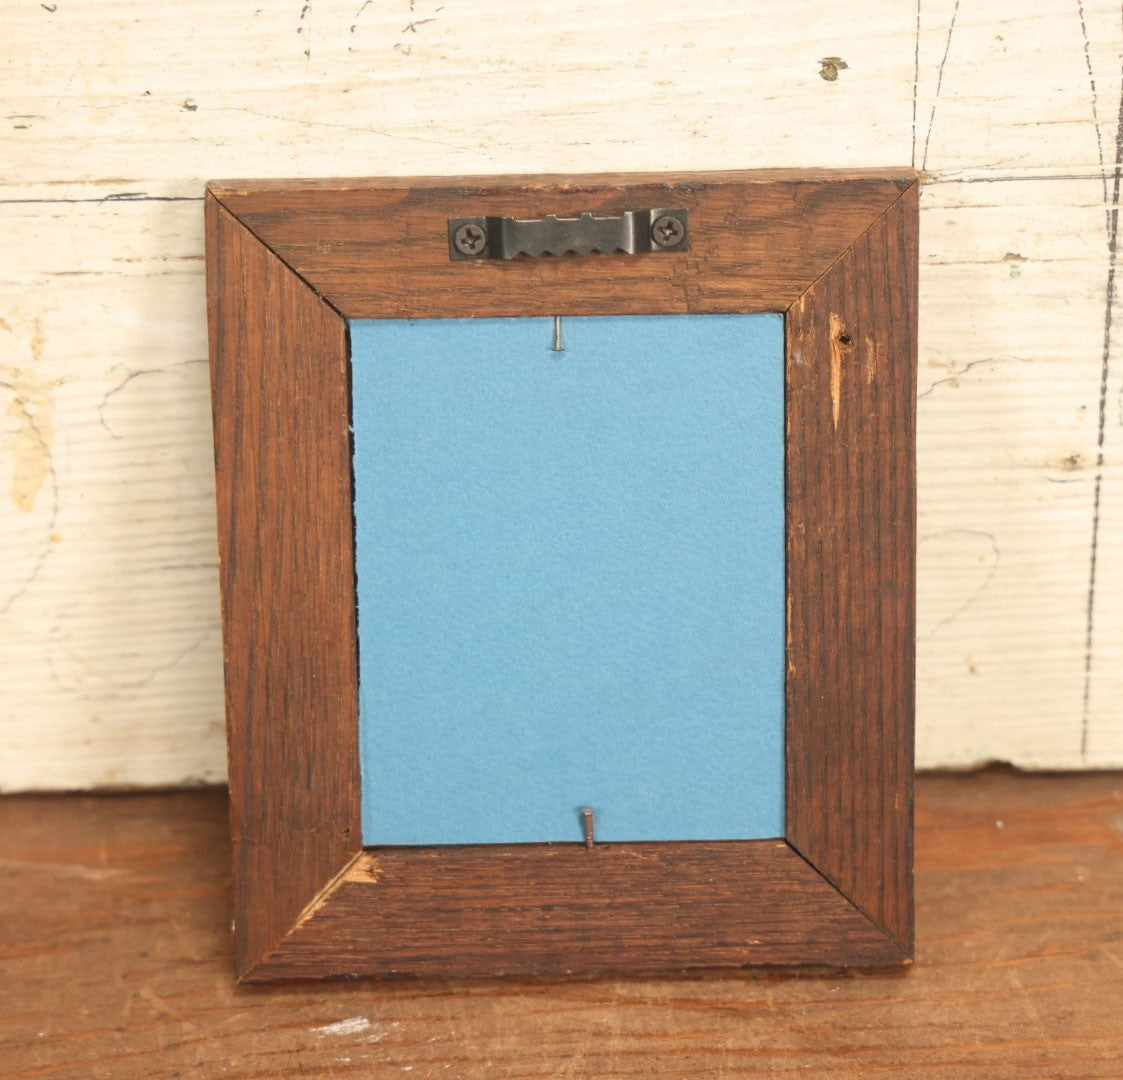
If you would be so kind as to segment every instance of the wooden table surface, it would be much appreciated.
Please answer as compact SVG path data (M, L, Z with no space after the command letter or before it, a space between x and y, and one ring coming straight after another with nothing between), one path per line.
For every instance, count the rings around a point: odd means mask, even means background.
M10 797L0 804L0 1076L61 1078L280 1077L538 1078L811 1076L816 1077L1123 1077L1123 774L1021 775L995 769L968 777L928 776L918 781L918 958L911 972L888 975L699 974L625 978L351 983L240 989L232 982L226 796L220 791L114 796Z

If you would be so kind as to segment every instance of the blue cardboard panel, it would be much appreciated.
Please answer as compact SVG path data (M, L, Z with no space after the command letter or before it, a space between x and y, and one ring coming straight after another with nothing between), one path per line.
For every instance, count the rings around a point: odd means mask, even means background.
M755 839L783 835L784 709L783 316L680 316L564 317L563 352L552 351L553 319L357 321L351 323L363 826L364 843L401 845L580 841L580 806L595 806L598 841Z

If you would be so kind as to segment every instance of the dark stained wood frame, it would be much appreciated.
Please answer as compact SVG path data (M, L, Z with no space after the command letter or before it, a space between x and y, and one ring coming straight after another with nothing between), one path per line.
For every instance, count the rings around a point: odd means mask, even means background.
M915 173L824 172L213 183L206 192L207 264L224 626L238 973L247 982L316 977L588 972L766 965L894 966L912 955L912 762L914 605L917 186ZM784 313L786 318L787 797L784 840L363 849L361 835L347 319L656 313ZM608 213L655 206L683 206L690 212L691 247L682 253L453 262L448 259L446 223L449 216Z

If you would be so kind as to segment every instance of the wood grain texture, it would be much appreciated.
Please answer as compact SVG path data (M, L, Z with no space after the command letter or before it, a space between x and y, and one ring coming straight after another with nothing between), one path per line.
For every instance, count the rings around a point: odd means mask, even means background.
M220 782L226 776L203 274L202 186L208 177L642 170L893 167L910 163L922 170L919 442L918 763L962 768L998 758L1032 769L1123 765L1123 440L1118 295L1108 304L1123 36L1117 0L963 3L929 0L917 5L809 0L797 19L783 0L731 0L690 12L671 0L618 0L610 4L504 0L487 6L405 1L263 5L255 0L190 0L173 10L132 0L37 4L3 0L4 169L0 171L0 543L2 790ZM847 61L832 82L819 73L828 55ZM1091 580L1093 517L1098 532L1096 585Z
M231 973L229 853L226 799L221 792L97 797L25 797L0 799L0 963L5 979L0 1001L0 1070L10 1079L117 1080L219 1075L234 1080L295 1080L299 1077L404 1077L433 1080L657 1077L684 1080L787 1076L908 1080L1024 1080L1028 1077L1118 1078L1123 1051L1118 1005L1123 991L1123 947L1117 914L1123 909L1123 775L1026 776L998 770L963 777L921 776L917 784L917 962L907 976L810 972L800 977L743 971L591 978L417 979L260 987L235 986Z
M248 971L360 848L356 646L346 322L213 200L207 210L215 448L222 585L232 831L234 844L239 971Z
M130 204L0 205L0 485L0 541L6 554L0 569L0 722L6 744L0 759L0 789L219 782L226 774L213 453L203 277L201 202Z
M688 15L672 0L626 0L609 6L582 0L564 10L537 0L500 0L483 10L420 0L362 6L362 0L315 0L309 11L233 0L189 4L174 15L133 0L92 0L98 7L46 9L3 0L12 65L2 74L6 113L24 114L6 127L9 166L0 182L57 195L111 178L128 178L153 195L196 195L201 181L213 176L402 175L783 167L891 167L909 162L915 12L904 8L844 10L819 2L807 19L793 19L784 0L737 0ZM849 59L850 76L829 84L818 75L825 46ZM768 50L743 47L746 32ZM932 18L934 40L944 20Z
M249 975L248 982L336 975L465 975L589 973L784 964L877 967L900 965L906 954L786 844L768 841L597 845L591 852L579 844L490 846L432 849L374 848L352 864L315 912Z
M1106 585L1094 617L1093 666L1089 701L1085 703L1091 522L1096 477L1099 374L1095 358L1103 356L1105 255L1104 212L1099 182L1030 179L1010 183L940 182L922 188L918 408L917 761L962 766L1005 759L1036 768L1110 762L1110 742L1122 728L1111 653L1123 624L1123 593ZM1121 545L1109 542L1100 552L1108 561ZM1082 755L1082 732L1088 730L1090 756Z
M915 605L915 432L917 193L914 185L882 215L787 312L787 450L786 469L788 638L787 659L787 836L793 845L909 952L912 946L911 870Z
M470 178L457 181L376 181L211 188L209 249L223 570L232 803L239 895L257 899L238 906L240 975L251 980L394 973L485 974L820 963L884 966L912 955L911 806L915 496L916 181L910 177L737 175L684 178L665 185L607 177ZM588 311L594 297L597 311L766 311L799 297L787 314L787 829L802 857L770 844L610 845L591 861L581 848L407 848L353 861L360 792L337 779L323 795L312 785L340 769L352 781L358 688L353 641L320 633L298 601L287 641L253 613L287 610L311 577L326 581L312 609L332 627L355 626L344 330L338 316L450 317ZM454 262L447 255L447 216L617 210L672 203L691 211L691 250L667 255ZM277 512L295 479L300 499L326 488L314 526L307 512ZM303 852L291 890L282 885L289 848ZM315 826L329 832L331 854L314 857ZM292 783L293 752L303 754L310 781ZM275 664L260 687L251 679Z
M254 181L214 183L209 190L272 250L349 318L397 317L406 310L422 317L457 317L665 312L724 313L785 310L916 177L910 170L880 175L821 172L798 176L780 173L670 174L658 178L615 175L298 182L257 187ZM587 211L604 214L668 205L690 210L691 247L688 252L629 257L458 262L448 260L447 219L458 215L575 216Z

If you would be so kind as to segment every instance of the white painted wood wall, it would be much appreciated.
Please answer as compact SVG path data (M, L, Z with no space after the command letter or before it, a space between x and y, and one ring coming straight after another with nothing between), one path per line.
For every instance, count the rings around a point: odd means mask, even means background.
M1123 765L1123 335L1113 332L1120 163L1122 17L1118 0L830 0L737 2L466 0L191 0L171 6L133 0L0 0L0 662L0 788L13 790L222 780L225 766L203 274L202 183L209 177L237 177L907 165L923 170L921 271L918 764L962 767L996 758L1032 768Z

